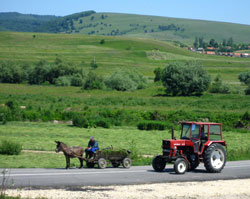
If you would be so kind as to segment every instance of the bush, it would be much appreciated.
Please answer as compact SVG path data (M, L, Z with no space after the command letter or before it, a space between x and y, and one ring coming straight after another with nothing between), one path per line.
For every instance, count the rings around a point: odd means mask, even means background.
M212 84L210 88L210 92L213 93L219 93L228 94L230 93L230 89L229 86L223 83L220 75L217 75Z
M250 82L248 86L245 90L245 94L247 95L250 95Z
M98 67L98 66L95 59L92 60L90 65L92 69L97 69Z
M141 130L165 130L167 128L167 124L166 122L158 121L142 121L144 122L140 122L137 126L138 129Z
M124 91L128 91L145 88L147 83L145 78L141 75L139 74L135 71L120 71L113 73L105 82L106 86L109 88L113 90Z
M98 76L94 73L93 72L89 72L83 85L83 89L88 90L99 89L103 89L105 87L104 84L103 78Z
M16 64L16 63L7 61L9 62L1 62L0 65L0 83L20 83L24 81L26 81L27 71L22 68L21 66Z
M71 86L82 86L83 84L83 79L82 74L81 76L78 72L77 74L74 74L71 79Z
M73 122L73 126L76 126L82 128L88 128L89 126L88 120L86 118L83 114L78 114L73 117L73 121L71 122Z
M55 84L57 86L70 86L71 84L71 77L67 76L60 76L60 77L56 79Z
M195 62L187 63L177 62L173 62L175 63L171 63L163 70L162 75L162 81L164 86L165 86L167 94L170 94L174 96L179 95L187 96L194 95L202 95L202 93L208 89L210 82L210 77L207 72L208 71L204 70L202 66Z
M103 38L100 42L100 44L104 44L105 42L105 40Z
M249 84L250 82L250 72L242 72L244 73L240 73L239 77L238 77L240 81L246 84Z
M110 128L111 124L110 123L107 119L100 117L96 116L92 115L94 116L89 115L87 116L83 114L76 114L73 118L73 125L82 128L86 128L97 127Z
M21 153L22 147L20 144L12 141L7 140L3 140L1 143L0 148L0 154L11 155L19 155Z

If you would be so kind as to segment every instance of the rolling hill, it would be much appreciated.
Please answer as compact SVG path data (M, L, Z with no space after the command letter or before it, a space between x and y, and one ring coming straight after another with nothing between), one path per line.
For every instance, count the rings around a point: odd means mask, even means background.
M185 19L162 17L130 14L108 13L97 13L94 11L87 11L85 12L77 13L63 17L31 15L25 15L17 13L0 13L0 30L5 31L30 32L64 33L75 34L100 35L111 36L126 36L150 38L162 40L175 41L190 44L194 41L195 37L202 37L206 40L213 38L221 43L223 39L227 39L233 37L234 41L238 43L250 43L250 26L246 25L229 23L199 20Z

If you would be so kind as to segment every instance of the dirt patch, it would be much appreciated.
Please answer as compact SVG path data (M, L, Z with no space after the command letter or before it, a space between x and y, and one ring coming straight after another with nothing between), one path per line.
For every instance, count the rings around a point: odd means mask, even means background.
M193 182L175 183L147 184L143 185L111 186L88 186L76 189L60 189L38 190L21 190L23 189L15 190L7 190L6 193L11 196L19 196L26 198L41 198L41 197L57 199L66 198L70 198L74 199L77 198L100 199L106 198L133 199L178 199L183 198L194 199L198 198L211 199L232 199L236 198L245 199L250 199L250 179L245 179L243 180L212 181L206 182Z

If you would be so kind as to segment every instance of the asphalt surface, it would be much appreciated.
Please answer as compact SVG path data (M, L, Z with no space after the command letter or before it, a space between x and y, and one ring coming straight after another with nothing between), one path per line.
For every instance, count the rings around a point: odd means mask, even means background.
M250 161L239 161L235 162L228 162L220 174L207 173L202 163L194 172L187 172L183 175L174 174L173 165L167 165L165 170L159 173L154 171L151 166L134 166L129 169L119 168L112 168L100 169L96 168L90 169L85 168L81 169L74 168L66 170L67 169L9 169L5 176L8 181L6 182L13 188L24 187L43 188L41 187L52 188L79 187L82 186L115 185L142 184L159 183L194 181L204 181L221 180L250 178ZM0 183L3 179L2 169L0 169Z

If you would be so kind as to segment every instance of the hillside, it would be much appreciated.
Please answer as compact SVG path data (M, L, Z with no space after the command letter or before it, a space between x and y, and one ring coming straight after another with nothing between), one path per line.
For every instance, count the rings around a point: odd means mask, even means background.
M213 38L221 43L223 39L227 39L233 37L234 41L238 43L242 42L246 43L250 43L250 25L245 25L201 20L183 19L164 17L140 15L111 13L97 13L93 11L87 11L62 17L30 15L24 15L17 13L0 13L0 30L23 32L37 32L60 33L72 33L94 35L117 36L127 36L151 38L163 40L176 41L189 44L193 43L195 37L202 37L206 40Z
M113 72L122 68L135 69L149 78L153 79L153 72L156 67L164 67L168 63L175 60L186 61L197 61L201 62L212 76L219 74L223 75L223 79L232 82L238 82L238 76L241 72L249 70L250 59L246 58L236 58L198 54L184 49L167 42L149 39L145 39L125 37L83 35L79 34L58 34L36 33L26 33L0 32L0 61L6 61L10 60L14 62L23 63L35 63L42 59L54 62L57 57L67 62L79 65L88 70L90 67L90 62L95 58L98 65L97 73L105 76L109 75ZM100 41L104 39L105 43L101 45Z

